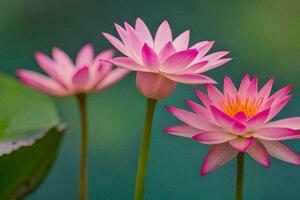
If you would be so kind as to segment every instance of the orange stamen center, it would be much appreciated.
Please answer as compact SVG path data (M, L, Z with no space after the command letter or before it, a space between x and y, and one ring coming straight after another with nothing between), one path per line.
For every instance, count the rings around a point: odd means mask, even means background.
M249 118L253 117L259 111L262 104L263 99L261 98L251 97L247 97L241 100L237 95L235 99L229 96L227 96L223 104L223 111L230 116L234 117L237 113L242 112Z

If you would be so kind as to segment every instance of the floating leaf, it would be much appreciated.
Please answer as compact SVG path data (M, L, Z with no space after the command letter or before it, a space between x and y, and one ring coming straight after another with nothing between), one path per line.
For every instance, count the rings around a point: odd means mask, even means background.
M20 199L35 189L47 174L55 159L58 151L60 142L62 138L65 127L61 126L55 127L45 132L38 134L38 138L31 138L31 146L22 147L15 151L9 154L0 157L0 199L12 199L10 200Z
M12 78L2 75L0 78L0 156L9 153L23 145L27 146L31 144L30 139L40 137L37 134L44 130L57 125L60 121L54 103L51 98L20 83Z

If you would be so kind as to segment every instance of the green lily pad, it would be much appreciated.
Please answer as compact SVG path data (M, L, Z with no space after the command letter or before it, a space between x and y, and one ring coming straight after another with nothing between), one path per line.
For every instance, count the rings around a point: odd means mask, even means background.
M60 121L53 100L49 97L41 93L22 84L18 81L10 77L1 75L0 78L0 147L2 143L6 143L13 142L23 139L32 137L39 132L49 128L57 125ZM1 147L0 150L0 156L9 152L1 152ZM8 147L6 149L10 150Z
M25 139L22 142L24 143L29 142L31 146L23 146L9 154L4 155L0 157L0 199L8 199L15 200L20 199L35 189L44 178L47 174L55 159L58 151L60 142L62 138L65 127L63 126L59 126L50 129L50 130L36 134L37 138Z

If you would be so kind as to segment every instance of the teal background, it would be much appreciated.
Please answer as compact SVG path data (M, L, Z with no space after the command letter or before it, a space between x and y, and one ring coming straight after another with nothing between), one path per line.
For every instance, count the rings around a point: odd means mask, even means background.
M137 17L144 19L153 32L164 19L168 19L175 36L187 29L191 29L191 43L203 40L217 40L213 50L229 50L234 60L222 67L207 73L222 85L223 75L230 75L237 83L246 72L258 76L261 84L273 76L277 77L275 86L276 90L288 84L293 84L295 96L277 118L300 115L299 103L300 99L300 66L299 62L300 52L300 3L296 0L276 1L278 0L252 1L240 0L208 1L192 0L188 1L176 0L129 1L121 0L63 0L0 0L0 68L3 73L13 75L16 68L40 70L33 58L33 52L38 50L49 54L52 47L58 46L74 57L81 46L88 42L93 44L98 51L111 47L100 34L103 31L114 33L113 22L122 23L125 19L132 24ZM132 74L118 84L104 92L89 96L89 137L90 199L113 200L122 200L133 199L136 166L146 101L136 92L134 74ZM165 134L162 129L179 122L164 109L165 104L185 108L184 101L187 97L196 100L192 87L180 84L172 96L159 102L155 115L145 194L145 200L199 200L234 199L235 175L235 161L231 162L222 168L204 177L199 176L199 170L208 147L194 141ZM69 125L58 159L44 183L26 199L31 200L65 200L77 198L77 180L79 157L79 117L75 99L71 98L56 99L61 116ZM271 158L271 169L265 169L247 156L245 180L245 200L299 200L300 190L300 168ZM288 142L296 151L300 152L300 140Z

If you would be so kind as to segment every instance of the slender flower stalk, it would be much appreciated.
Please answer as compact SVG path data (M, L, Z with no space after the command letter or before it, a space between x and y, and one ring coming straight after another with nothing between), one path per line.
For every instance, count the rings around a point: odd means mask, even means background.
M151 137L151 133L152 127L153 117L157 101L153 99L147 99L147 109L145 117L144 130L141 142L138 164L136 180L135 193L135 200L142 200L143 198L146 173L147 163L148 159L148 155Z
M114 68L111 63L100 61L106 59L111 59L114 53L111 49L102 52L95 56L93 48L90 44L86 44L79 52L74 63L66 53L57 48L53 48L52 53L53 59L40 52L35 53L35 57L38 64L47 74L48 76L28 70L18 70L17 74L22 82L48 95L61 97L66 96L75 96L77 99L81 116L81 146L79 184L79 200L86 200L88 196L88 188L87 181L88 177L87 150L87 139L88 135L87 128L87 98L88 94L102 91L116 83L129 73L128 70L121 68Z
M181 83L194 85L203 84L215 84L216 82L208 76L203 75L203 73L223 65L231 60L231 58L223 58L230 52L226 51L220 51L207 55L215 41L205 41L199 42L189 47L190 30L184 32L174 39L168 21L162 22L156 32L155 37L152 36L146 24L138 17L134 27L124 21L124 28L117 24L115 26L121 40L108 33L103 33L104 37L125 56L111 59L103 59L121 68L137 72L136 79L136 86L141 95L148 99L148 106L142 143L136 180L135 200L143 200L144 183L146 172L147 159L151 128L150 117L152 123L152 111L148 109L154 109L154 102L167 97L171 95L176 88L177 83Z
M88 161L87 146L88 142L87 127L87 98L86 94L80 94L76 96L78 101L80 113L81 115L81 149L80 168L79 187L79 198L80 200L84 200L88 199L88 190L87 192L88 184Z
M243 187L244 171L244 153L239 153L237 156L237 167L236 176L237 174L236 181L236 200L243 200Z
M300 138L300 117L295 117L287 118L275 121L271 121L285 106L292 97L289 93L292 87L288 86L284 87L278 91L271 95L271 92L274 79L270 80L258 91L258 81L256 77L251 80L247 73L242 80L238 90L234 85L231 79L227 75L224 79L223 93L212 85L207 84L207 94L195 88L195 91L203 105L187 99L186 102L193 112L173 107L167 106L167 108L172 114L185 123L180 125L173 126L165 129L165 131L171 134L191 138L200 143L211 145L211 147L203 162L200 173L203 176L219 168L237 156L237 191L236 196L237 200L242 200L243 194L244 153L247 153L260 164L267 168L270 167L269 155L281 160L294 164L300 165L300 156L280 141Z

